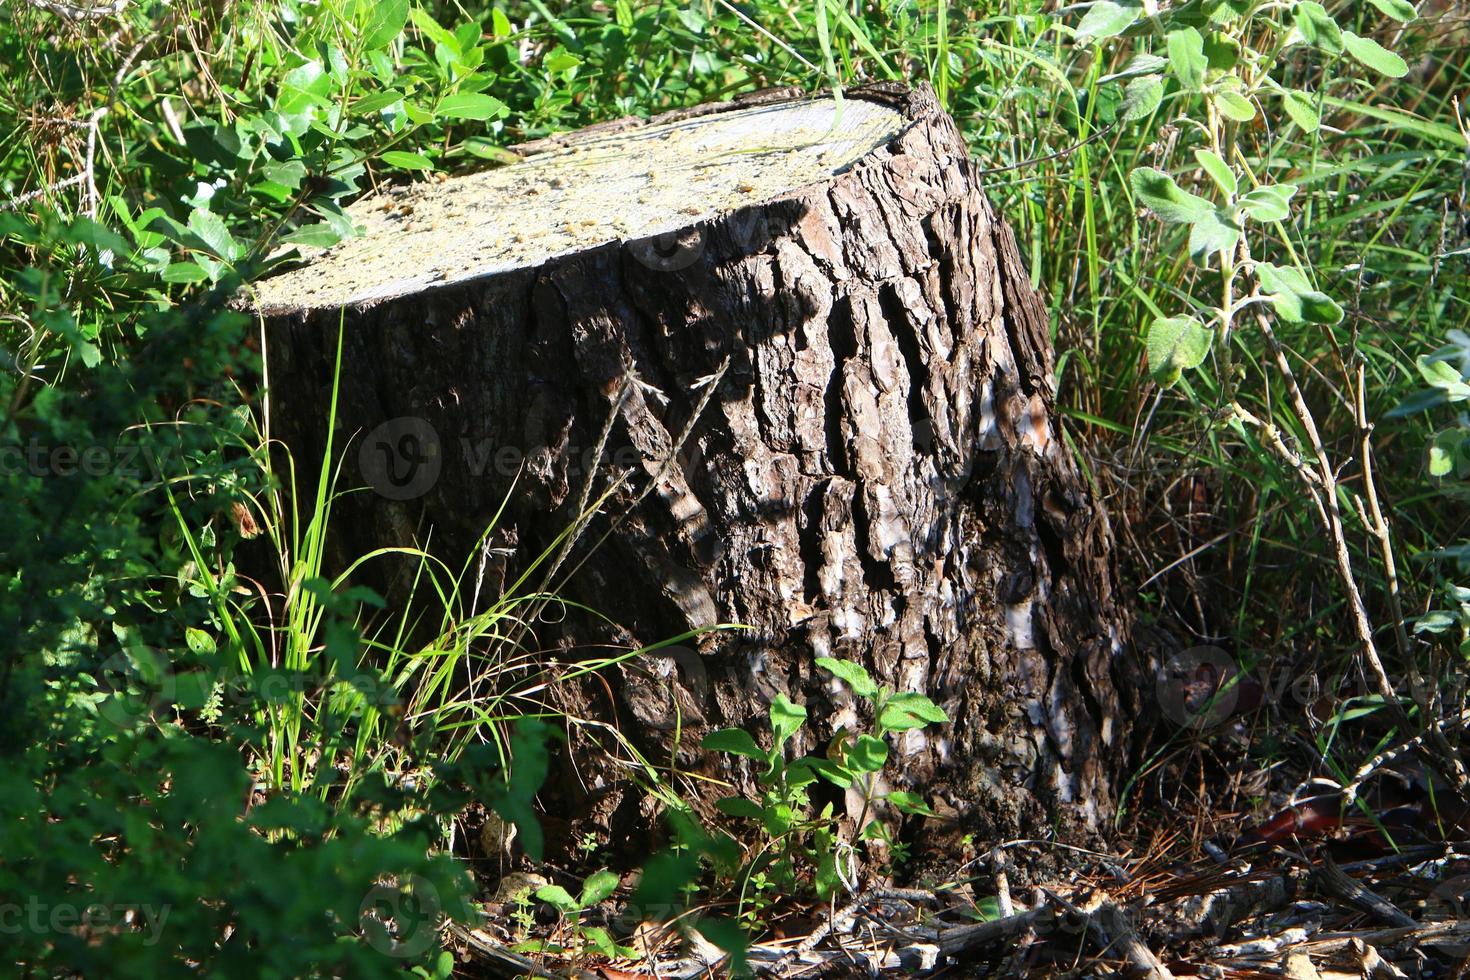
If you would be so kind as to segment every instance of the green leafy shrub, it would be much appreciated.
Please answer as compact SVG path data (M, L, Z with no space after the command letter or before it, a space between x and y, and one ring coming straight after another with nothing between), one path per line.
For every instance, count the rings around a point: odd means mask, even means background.
M873 714L872 732L839 732L824 757L810 756L786 761L785 745L807 720L806 710L779 693L768 709L773 743L763 750L745 729L729 728L711 733L701 741L704 748L749 758L758 764L757 782L763 790L757 800L735 796L723 798L716 804L723 813L755 822L766 833L769 842L743 872L742 892L754 886L757 901L765 888L790 893L798 887L808 866L815 895L825 902L846 887L853 888L846 850L853 842L842 840L833 803L812 814L809 788L821 778L842 790L856 790L863 803L857 822L858 839L882 842L891 849L900 846L892 830L876 814L879 804L887 804L900 814L933 815L914 793L899 790L879 791L877 783L889 757L886 736L949 721L945 713L920 693L893 691L876 683L861 665L849 661L818 657L816 664L842 681Z

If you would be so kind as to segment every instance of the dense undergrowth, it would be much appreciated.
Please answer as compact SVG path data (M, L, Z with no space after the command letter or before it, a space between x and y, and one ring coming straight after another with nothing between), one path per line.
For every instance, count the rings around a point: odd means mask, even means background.
M429 641L322 564L329 492L299 517L282 504L295 474L267 441L254 324L223 301L291 244L326 244L351 231L341 206L382 183L498 164L510 144L624 114L643 114L768 86L927 79L961 126L1050 306L1073 449L1109 507L1141 609L1163 629L1234 664L1230 731L1184 719L1140 769L1127 805L1193 815L1247 811L1281 782L1322 775L1346 784L1379 749L1420 733L1441 757L1444 785L1464 779L1440 748L1458 744L1470 608L1464 479L1470 472L1469 142L1455 98L1470 90L1470 12L1456 4L1192 2L1165 9L1098 3L1062 10L1025 0L970 7L925 3L616 3L199 2L87 5L29 0L0 11L0 319L6 364L0 376L0 584L0 886L7 959L36 975L264 975L448 973L434 934L440 915L468 917L473 883L449 854L466 803L492 807L535 854L534 796L554 733L524 636L550 599L534 575L503 597L469 595L466 573L423 557L418 591L439 614ZM678 818L671 850L644 873L645 904L682 903L699 868L737 864L720 832ZM833 845L818 816L755 893L811 875L830 892ZM728 809L791 845L795 797L782 766L772 794ZM763 927L748 875L728 904L754 931ZM607 882L546 899L573 917ZM1167 773L1227 772L1208 795ZM860 764L882 768L881 737L866 736ZM731 948L740 936L721 918L705 932ZM455 686L466 670L495 678L482 689Z

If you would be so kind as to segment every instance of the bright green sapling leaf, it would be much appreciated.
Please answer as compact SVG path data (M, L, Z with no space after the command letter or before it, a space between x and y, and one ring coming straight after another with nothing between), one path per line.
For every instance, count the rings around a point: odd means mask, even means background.
M413 152L389 150L382 153L379 158L386 164L403 169L435 170L434 162L421 154Z
M797 819L797 812L790 804L778 803L764 808L760 812L760 820L765 830L773 836L779 837L790 831Z
M761 816L761 809L758 804L744 797L723 797L715 802L715 806L721 812L735 817L759 820Z
M1213 339L1213 333L1191 316L1156 318L1149 328L1146 341L1149 369L1156 382L1165 387L1171 387L1180 380L1184 371L1196 368L1207 358Z
M775 738L775 746L777 750L798 730L807 718L806 707L791 702L784 693L778 693L768 709L768 713Z
M551 905L564 914L568 914L578 910L578 903L564 887L557 885L545 885L538 888L534 893L536 898Z
M355 12L355 19L360 26L363 50L373 50L385 47L398 37L406 25L409 14L409 0L359 0Z
M884 740L865 734L857 737L848 752L848 761L854 770L871 773L881 771L888 755L888 748Z
M188 228L203 241L211 252L217 256L228 261L232 261L239 258L244 249L232 236L221 219L210 211L197 207L190 213L187 224Z
M928 724L943 724L949 721L947 714L924 695L912 692L898 692L886 701L878 718L878 726L885 731L899 732L922 727Z
M166 283L185 284L202 282L208 278L208 274L205 269L195 262L179 262L170 264L161 271L161 277Z
M332 86L332 79L320 61L313 60L293 69L283 78L275 109L284 116L296 116L315 106L324 106L328 104L326 97Z
M580 908L589 908L601 902L614 893L620 880L618 875L608 870L604 869L595 872L584 880L582 891L579 900Z
M329 224L324 222L301 227L282 237L280 241L287 244L296 244L319 248L327 248L340 242L343 237Z
M934 813L917 794L905 791L891 791L883 798L901 812L912 815L934 817Z
M403 100L403 93L395 89L389 88L365 96L352 103L352 111L358 115L365 115L379 112Z
M451 60L458 60L463 53L458 39L450 32L438 24L431 15L424 10L416 7L411 11L410 16L417 29L436 45L445 49L447 53L452 56Z
M482 94L461 94L449 95L439 104L438 111L441 116L458 119L483 120L502 118L508 113L508 107L498 99Z
M860 665L849 661L826 657L820 657L815 660L817 666L833 674L851 688L859 697L872 698L878 693L878 687L864 668Z
M718 751L761 760L766 759L766 753L760 749L749 732L738 728L726 728L707 735L701 742L701 747L707 750Z

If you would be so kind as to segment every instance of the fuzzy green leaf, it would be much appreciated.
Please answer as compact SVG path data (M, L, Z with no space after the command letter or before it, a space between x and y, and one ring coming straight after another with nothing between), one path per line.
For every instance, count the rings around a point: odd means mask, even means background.
M1251 219L1262 222L1283 221L1289 214L1289 203L1298 188L1291 184L1279 184L1254 188L1243 195L1240 202L1243 212Z
M1295 90L1288 90L1282 93L1282 103L1287 116L1300 128L1305 132L1315 132L1320 126L1320 119L1314 99L1306 93Z
M1213 338L1211 331L1192 317L1181 316L1155 319L1148 329L1146 343L1149 369L1155 380L1164 387L1171 387L1181 379L1183 371L1197 368L1208 355Z
M1211 177L1219 188L1229 197L1233 197L1237 190L1237 181L1233 172L1225 161L1219 155L1208 149L1195 149L1194 154L1198 163Z
M1189 240L1189 248L1191 255L1198 259L1233 249L1239 240L1240 229L1229 213L1222 209L1211 208L1195 220L1191 225Z
M1323 6L1313 0L1303 0L1295 5L1293 13L1297 31L1307 43L1328 53L1337 54L1343 51L1342 33L1335 21Z
M1257 263L1255 269L1262 291L1269 296L1279 315L1291 322L1308 322L1331 325L1342 320L1343 311L1331 298L1313 288L1303 273L1292 267L1277 266L1269 263Z
M1237 122L1247 122L1255 117L1256 111L1254 106L1249 99L1237 92L1228 90L1224 90L1214 93L1213 99L1218 110L1225 117Z
M1145 75L1131 80L1125 88L1120 117L1125 121L1132 121L1146 117L1152 114L1162 102L1164 91L1162 79L1157 75Z
M1136 4L1122 5L1105 0L1099 0L1090 6L1077 28L1077 40L1085 42L1102 39L1119 35L1133 24L1142 12L1141 6Z
M1208 63L1204 50L1203 36L1193 26L1170 32L1167 37L1167 50L1171 66L1174 74L1184 88L1193 91L1199 91L1203 86L1205 73Z
M1209 67L1218 71L1231 71L1240 60L1240 43L1227 35L1217 32L1212 32L1205 36L1204 50Z
M1162 219L1169 222L1191 224L1211 210L1211 204L1205 199L1185 191L1168 174L1150 167L1139 167L1130 173L1130 184L1135 194L1142 203Z
M1387 16L1401 22L1408 22L1414 20L1417 15L1415 7L1406 0L1368 0L1371 4Z
M1402 57L1386 49L1370 38L1360 36L1344 30L1342 38L1348 52L1352 57L1364 65L1388 77L1397 78L1404 76L1408 70L1408 65Z
M1421 376L1426 383L1441 389L1448 394L1456 387L1463 385L1463 377L1453 364L1443 358L1432 356L1421 356L1416 359L1416 364Z

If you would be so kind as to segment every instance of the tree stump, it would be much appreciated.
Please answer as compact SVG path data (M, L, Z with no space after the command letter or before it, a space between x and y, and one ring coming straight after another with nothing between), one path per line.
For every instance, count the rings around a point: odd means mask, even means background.
M349 209L366 232L260 284L253 301L265 322L272 423L306 473L320 461L339 325L344 330L336 448L347 446L341 487L370 486L337 502L334 542L344 559L389 545L428 545L458 568L489 525L481 589L505 588L623 472L630 471L581 536L563 592L611 621L571 615L556 625L564 660L734 622L750 630L707 633L559 690L569 712L616 726L652 763L750 785L738 760L699 751L700 736L725 725L763 728L766 706L779 691L808 706L812 720L794 750L817 752L842 726L859 724L851 697L813 664L819 655L854 659L894 689L924 692L947 711L953 724L901 737L890 760L889 783L921 793L947 820L922 822L923 847L948 847L965 831L984 839L1083 834L1108 820L1126 767L1140 696L1126 613L1116 600L1108 523L1072 463L1053 410L1053 361L1044 309L1028 283L1013 236L988 203L959 132L928 91L879 86L814 100L783 93L606 125L530 145L521 163L479 174L389 189ZM618 836L646 820L618 769L584 753L553 789L559 806ZM695 797L730 793L706 781L684 786Z

